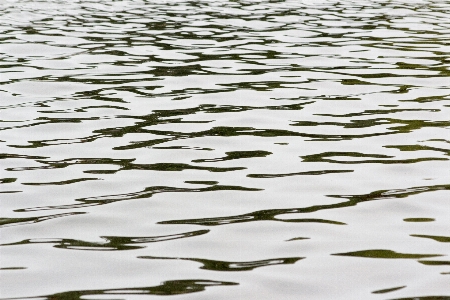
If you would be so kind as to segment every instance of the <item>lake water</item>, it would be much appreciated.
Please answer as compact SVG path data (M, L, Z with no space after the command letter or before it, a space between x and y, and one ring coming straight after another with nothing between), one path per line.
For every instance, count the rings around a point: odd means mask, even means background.
M3 0L0 5L1 58L0 111L0 218L0 298L68 300L83 299L145 299L171 295L167 299L450 299L450 2L445 0L396 1L390 0L184 1L123 1Z

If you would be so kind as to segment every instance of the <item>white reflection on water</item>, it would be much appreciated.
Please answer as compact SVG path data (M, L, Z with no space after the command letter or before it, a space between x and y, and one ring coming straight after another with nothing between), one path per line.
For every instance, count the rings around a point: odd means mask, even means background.
M448 203L450 184L449 60L450 4L445 1L183 1L18 1L0 3L1 55L0 99L1 219L0 298L67 299L127 299L167 295L187 299L450 299L449 271L450 211Z

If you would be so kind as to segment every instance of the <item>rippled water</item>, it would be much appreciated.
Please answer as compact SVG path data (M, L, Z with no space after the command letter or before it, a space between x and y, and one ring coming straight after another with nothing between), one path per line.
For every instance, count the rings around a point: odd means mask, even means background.
M139 299L169 295L174 299L450 299L450 163L450 2L445 0L271 1L119 1L5 0L0 4L1 60L0 109L1 200L0 293L1 299Z

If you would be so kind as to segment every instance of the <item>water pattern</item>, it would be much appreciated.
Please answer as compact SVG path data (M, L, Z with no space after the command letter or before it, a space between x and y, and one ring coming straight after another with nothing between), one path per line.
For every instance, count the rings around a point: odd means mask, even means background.
M0 160L1 164L0 185L0 299L143 299L169 295L174 299L450 299L450 163L450 2L445 0L268 0L264 1L110 0L4 0L0 5Z

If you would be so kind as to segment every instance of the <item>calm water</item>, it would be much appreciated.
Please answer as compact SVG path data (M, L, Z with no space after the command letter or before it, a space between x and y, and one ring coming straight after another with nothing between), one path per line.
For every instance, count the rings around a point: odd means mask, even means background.
M144 299L170 295L175 299L450 299L450 17L449 0L267 1L121 1L3 0L0 5L1 59L0 110L1 199L0 298L69 300L82 299Z

